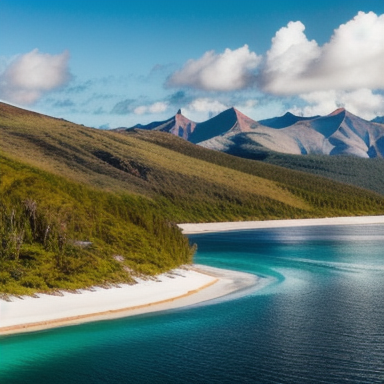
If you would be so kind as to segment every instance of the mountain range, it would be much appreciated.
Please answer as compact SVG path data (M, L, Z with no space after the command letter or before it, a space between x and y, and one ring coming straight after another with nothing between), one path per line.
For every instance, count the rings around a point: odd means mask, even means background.
M354 115L343 108L338 109L326 116L300 117L288 112L284 116L263 120L257 122L245 115L235 108L231 108L204 122L197 123L188 119L179 110L175 116L165 121L151 123L147 125L137 125L126 130L138 129L153 130L167 132L204 147L242 157L249 157L249 153L263 153L271 151L288 154L305 155L313 154L320 155L350 155L363 158L384 158L384 124L373 121L368 121Z

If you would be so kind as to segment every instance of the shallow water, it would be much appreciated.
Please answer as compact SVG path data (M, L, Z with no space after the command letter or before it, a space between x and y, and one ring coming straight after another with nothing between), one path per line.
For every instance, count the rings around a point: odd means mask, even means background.
M230 383L307 383L384 383L384 225L379 225L354 226L304 227L190 235L190 240L198 244L197 263L249 272L272 278L273 282L263 289L232 300L216 300L213 305L205 305L122 319L0 338L0 383Z

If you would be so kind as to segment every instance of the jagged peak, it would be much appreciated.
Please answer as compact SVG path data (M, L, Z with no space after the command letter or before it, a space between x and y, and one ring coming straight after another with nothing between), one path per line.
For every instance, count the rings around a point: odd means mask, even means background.
M327 116L332 116L347 112L345 108L341 107L342 108L339 108L334 111Z
M176 114L173 118L175 121L181 123L182 121L185 122L190 122L194 124L196 124L197 123L193 121L189 119L189 118L182 114L181 109L179 109Z
M235 113L235 114L238 120L239 118L241 119L245 119L251 121L255 121L248 116L243 113L236 108L234 107L230 107L228 111L230 111L234 113Z
M361 120L368 122L370 122L369 121L365 119L350 112L344 108L339 108L335 110L335 111L328 115L329 116L335 116L339 115L344 117L343 118L347 117Z
M242 116L247 116L245 115L237 109L234 107L230 108L235 112L238 117L239 115Z
M219 113L219 115L222 114L237 114L238 111L233 107L231 107Z
M238 119L239 117L242 118L246 118L252 120L247 116L234 107L229 107L231 108L226 109L214 116L210 119L208 120L230 116L233 118Z

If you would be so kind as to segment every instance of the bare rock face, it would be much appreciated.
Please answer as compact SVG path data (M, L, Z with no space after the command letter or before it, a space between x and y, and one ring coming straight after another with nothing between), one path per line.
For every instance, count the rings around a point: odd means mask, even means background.
M300 117L288 112L283 116L264 120L256 122L233 107L204 122L197 123L190 120L178 110L177 114L168 120L159 122L154 122L147 125L137 125L131 128L136 128L168 132L198 145L223 152L236 153L241 156L242 151L255 151L263 149L284 153L301 155L312 154L339 155L350 155L365 158L384 157L384 124L367 121L341 108L326 116Z
M384 157L384 125L370 122L360 118L343 109L339 109L328 115L323 117L304 118L284 115L282 118L268 119L267 124L279 126L275 128L264 126L259 123L251 124L243 124L241 130L233 128L221 134L197 143L205 147L221 151L241 154L241 150L254 150L258 148L263 148L282 153L302 155L311 154L340 155L350 155L365 158ZM240 118L237 126L241 125ZM290 124L284 128L283 124ZM235 148L241 144L241 148ZM296 120L294 124L289 123Z
M122 131L124 130L129 131L135 129L153 130L158 131L167 132L183 138L189 140L190 137L196 126L196 123L191 120L187 119L182 113L180 108L176 114L176 115L167 120L163 121L154 122L144 125L138 124L132 127L124 129L120 128L116 130Z

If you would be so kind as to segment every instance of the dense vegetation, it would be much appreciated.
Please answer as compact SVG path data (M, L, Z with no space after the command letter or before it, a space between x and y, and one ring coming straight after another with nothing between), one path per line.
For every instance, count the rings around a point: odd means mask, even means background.
M154 274L166 271L179 265L191 262L193 251L177 226L164 220L150 201L141 197L124 194L117 195L93 189L16 162L0 156L1 179L0 186L0 239L1 243L0 256L0 292L29 293L38 290L51 290L57 288L76 288L111 282L134 282L134 277L139 274Z
M71 289L110 282L131 281L139 273L152 275L191 261L193 250L174 223L240 220L384 214L384 197L376 193L308 174L265 163L242 159L199 147L167 133L136 130L129 133L107 132L89 128L23 110L0 103L0 164L1 170L0 193L1 252L0 257L0 292L30 293L40 290Z
M384 195L384 159L380 158L366 159L350 156L337 156L315 155L305 156L277 154L273 154L266 157L263 161L273 164L296 170L307 172L312 174L319 175L341 182L371 190Z
M281 166L290 169L297 170L329 178L333 180L371 190L380 194L384 195L384 179L382 176L384 173L384 158L362 158L351 156L341 155L337 156L319 155L293 155L274 152L263 147L249 146L238 146L240 147L229 148L227 153L241 158L262 161L266 163Z

